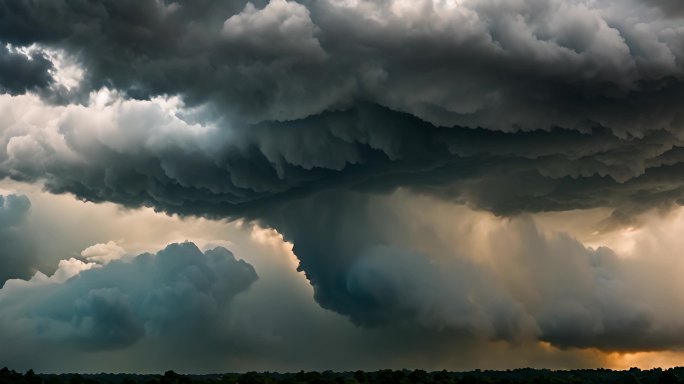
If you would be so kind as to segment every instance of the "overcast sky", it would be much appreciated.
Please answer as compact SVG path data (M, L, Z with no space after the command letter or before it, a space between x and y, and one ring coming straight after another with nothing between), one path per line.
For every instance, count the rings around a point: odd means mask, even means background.
M80 371L182 372L337 370L396 368L453 369L536 367L546 368L672 366L684 355L684 207L684 33L684 5L674 0L385 0L251 1L178 0L32 1L0 0L0 345L0 361L16 369L49 372Z

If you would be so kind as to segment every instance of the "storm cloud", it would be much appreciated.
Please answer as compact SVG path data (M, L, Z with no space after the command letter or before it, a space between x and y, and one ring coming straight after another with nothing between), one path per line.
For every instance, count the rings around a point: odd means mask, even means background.
M193 121L193 111L179 110L179 99L160 98L150 101L126 100L107 90L92 95L89 106L45 107L35 96L0 97L0 107L9 112L2 118L5 129L2 138L0 173L18 180L43 181L51 192L70 192L89 201L111 201L130 206L151 206L172 213L255 219L263 218L283 201L335 188L386 194L401 186L502 215L541 211L604 207L616 208L616 219L652 208L676 206L682 195L679 137L665 130L648 133L641 137L622 138L598 126L585 132L563 129L540 132L505 133L480 129L439 128L411 116L372 105L362 105L347 111L331 112L294 122L266 123L250 126L225 127ZM43 111L17 118L9 111L20 105L28 111Z
M682 324L667 321L664 308L636 305L631 298L640 297L634 265L607 248L589 248L567 234L548 238L526 214L596 208L610 209L599 231L635 226L639 215L654 209L667 213L683 202L684 36L680 7L668 1L512 1L482 0L440 1L285 1L233 2L185 1L21 2L0 0L0 40L11 46L58 52L83 70L77 86L64 92L47 56L23 57L8 48L0 52L0 123L0 177L43 184L49 192L74 194L79 199L220 219L241 219L276 229L292 243L318 303L367 328L413 325L423 330L465 333L484 340L538 339L557 346L614 350L656 350L682 346ZM500 246L500 264L525 265L529 288L492 266L483 267L473 258L485 251L459 244L428 249L413 234L433 235L416 227L403 207L424 198L432 204L448 204L510 224L509 244ZM79 309L95 323L85 334L104 340L103 347L131 344L146 332L121 288L97 287L81 298ZM16 61L30 75L6 86L1 76ZM425 223L436 234L453 224L437 225ZM658 297L645 287L644 301ZM107 270L113 262L82 276ZM497 247L497 237L482 240Z
M109 86L139 97L180 93L188 103L211 103L232 119L244 121L291 120L368 101L417 116L438 125L481 127L506 130L535 130L555 127L578 128L588 123L601 124L619 132L639 132L676 127L682 116L673 107L681 98L681 28L677 21L665 19L644 1L561 2L423 1L349 2L345 1L248 3L164 2L149 0L138 2L2 2L0 38L15 45L39 44L74 52L87 70L85 82L93 89Z
M683 314L672 310L682 298L668 293L679 291L677 278L662 268L666 265L677 270L682 263L675 246L663 244L661 248L643 248L636 257L626 259L607 247L589 248L567 234L542 229L532 217L526 215L502 221L494 216L424 197L418 198L405 191L393 194L391 198L374 197L369 199L361 194L344 195L333 192L287 204L273 225L289 236L303 271L314 287L316 300L324 307L346 315L357 324L374 328L409 323L415 327L491 341L543 340L562 348L598 348L609 351L660 350L679 347L684 340L679 336L684 328Z
M171 339L183 339L189 344L194 336L208 341L203 332L213 335L222 314L235 295L246 290L258 277L253 267L242 260L237 260L226 248L218 248L202 253L193 243L171 244L156 254L143 254L128 260L114 260L104 264L84 262L76 259L62 260L56 272L49 277L39 272L29 280L9 280L0 292L3 311L0 317L3 333L17 332L33 342L38 341L47 344L66 345L89 351L116 349L127 347L146 337L154 337L162 334Z
M0 287L4 284L6 280L14 278L28 278L35 272L35 268L37 263L35 251L29 236L26 232L23 223L28 213L31 206L29 199L25 196L12 195L4 196L0 195Z
M656 205L673 205L681 196L677 173L682 120L682 30L678 19L663 18L657 4L640 1L507 2L475 1L295 2L282 0L254 3L209 4L151 1L136 2L8 2L0 4L0 39L19 46L32 44L62 52L81 64L84 72L78 92L115 92L125 105L138 105L136 114L148 108L127 99L175 97L193 112L165 119L178 127L200 124L206 131L194 141L157 142L155 151L144 150L119 166L121 154L139 150L126 140L153 134L155 121L145 121L141 114L113 124L106 146L116 145L88 158L85 181L72 176L73 163L53 165L5 160L2 173L21 180L48 179L48 188L58 192L68 191L90 200L110 200L132 205L150 205L173 212L249 216L251 202L285 198L294 191L314 191L329 187L391 190L397 187L413 187L499 214L607 206L624 209L625 214ZM72 152L85 151L92 138L85 134L68 135L74 121L60 120L55 128ZM22 143L38 140L24 128L5 129L6 149L12 136L23 136ZM83 119L77 123L98 131L103 123ZM56 144L53 138L39 145L49 152ZM100 184L108 177L121 191ZM81 108L73 106L62 113L73 116ZM184 157L176 165L171 157ZM506 191L506 197L491 191Z
M22 94L28 91L36 91L48 87L53 81L50 71L53 67L52 62L43 53L36 51L19 52L15 50L11 50L7 45L0 46L0 92L12 94Z

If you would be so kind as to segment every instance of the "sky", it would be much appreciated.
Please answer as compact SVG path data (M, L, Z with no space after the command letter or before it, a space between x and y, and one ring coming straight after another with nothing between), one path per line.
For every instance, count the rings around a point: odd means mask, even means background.
M684 6L679 0L258 0L254 1L182 0L25 1L0 0L0 346L0 366L40 372L187 372L413 369L595 368L670 367L684 362L684 163Z

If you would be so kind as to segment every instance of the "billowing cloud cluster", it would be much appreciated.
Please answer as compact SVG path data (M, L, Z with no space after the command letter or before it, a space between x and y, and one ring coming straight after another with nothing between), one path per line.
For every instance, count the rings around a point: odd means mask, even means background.
M83 76L77 90L59 94L57 100L109 88L120 98L178 97L184 104L197 107L183 116L167 117L156 106L128 100L103 107L111 114L105 118L91 108L72 105L48 118L36 116L28 124L3 117L3 163L0 174L26 180L48 179L48 188L58 192L69 191L89 200L110 200L131 205L151 205L171 212L247 216L265 201L287 199L287 195L330 187L390 190L402 185L502 214L608 206L621 209L618 219L650 207L674 205L681 198L680 160L682 112L682 31L680 20L662 16L668 4L636 1L561 2L421 1L352 2L344 1L207 4L150 1L90 3L13 2L0 5L0 39L17 46L32 44L60 51L83 66ZM55 163L44 160L68 151L74 156ZM4 98L3 103L13 108L26 101ZM33 160L22 154L47 152ZM41 133L48 123L54 137ZM170 131L159 131L160 126L175 127Z
M657 302L655 292L638 284L639 262L623 261L608 248L590 249L568 236L548 237L523 219L513 219L508 237L485 236L481 239L499 251L479 249L458 236L462 243L428 247L423 246L440 229L425 222L423 230L400 208L424 196L510 217L528 212L561 211L601 207L613 210L602 229L634 224L636 216L654 207L665 212L684 201L684 61L682 7L671 1L642 0L502 1L495 0L373 1L358 0L221 2L201 1L0 1L0 41L9 45L0 54L0 84L7 94L0 95L0 177L44 183L47 190L97 202L110 201L132 207L147 206L170 213L250 220L275 228L290 240L320 304L366 326L401 326L405 324L505 341L531 337L565 347L598 347L608 350L660 349L683 345L680 321L669 321L664 307L633 301ZM106 345L136 341L145 330L123 305L126 294L105 287L82 300L84 314L116 306L110 317L125 325ZM56 71L43 50L56 53L81 67L77 84L66 89ZM91 328L64 331L82 335L99 335L94 314ZM19 69L27 73L22 85L8 81ZM475 256L496 254L484 267ZM113 262L82 276L109 271ZM461 220L457 211L443 229ZM523 265L517 277L507 274Z
M56 272L50 277L38 272L29 280L9 280L0 291L0 301L3 309L0 315L1 332L4 340L23 337L25 341L62 345L93 351L123 348L131 345L143 338L164 335L165 338L190 342L194 336L206 341L205 333L211 334L219 343L221 318L234 297L248 288L258 278L254 268L243 260L236 260L232 253L222 247L202 253L193 243L171 244L156 254L143 254L129 260L112 260L105 264L87 263L76 259L62 260Z
M179 93L190 103L211 102L232 118L244 121L291 120L368 101L413 114L432 123L509 130L533 130L557 127L578 128L597 123L619 132L640 132L675 127L681 116L673 107L681 100L681 23L665 17L659 7L672 16L670 3L654 1L597 1L505 2L485 0L449 1L334 1L298 2L281 0L267 2L218 4L203 2L145 0L141 2L106 2L94 4L73 1L2 2L0 39L15 45L39 44L74 52L87 70L86 88L113 87L138 97Z

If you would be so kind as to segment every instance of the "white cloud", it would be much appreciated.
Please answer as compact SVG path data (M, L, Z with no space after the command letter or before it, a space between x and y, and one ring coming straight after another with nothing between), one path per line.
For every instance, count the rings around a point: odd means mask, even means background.
M240 47L252 50L257 54L266 54L273 58L288 58L296 60L303 57L318 60L324 59L326 55L315 35L318 28L312 21L308 10L305 6L294 1L280 0L272 0L262 9L258 9L249 1L241 13L232 16L225 21L221 33L225 40Z
M123 248L113 241L110 241L106 243L98 243L87 248L80 253L82 257L100 264L106 264L112 261L122 259L127 256L129 256Z

